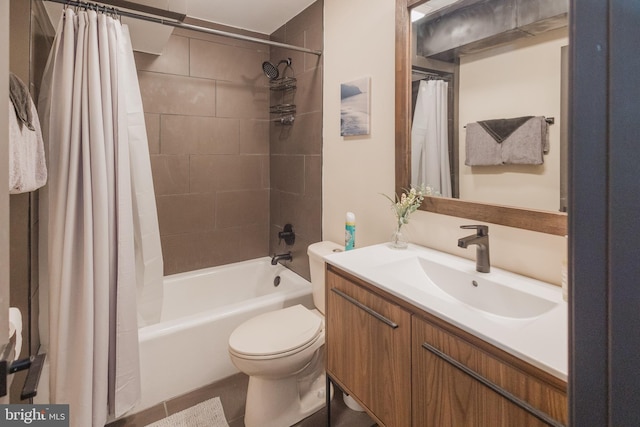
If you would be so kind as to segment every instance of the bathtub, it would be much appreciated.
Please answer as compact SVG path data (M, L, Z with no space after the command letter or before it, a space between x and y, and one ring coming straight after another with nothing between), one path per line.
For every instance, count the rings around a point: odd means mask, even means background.
M231 362L228 353L228 339L233 330L244 321L258 314L297 304L313 308L311 283L281 265L271 266L269 257L256 259L164 277L164 299L160 323L139 328L142 400L133 411L137 412L174 397L215 382L238 372Z

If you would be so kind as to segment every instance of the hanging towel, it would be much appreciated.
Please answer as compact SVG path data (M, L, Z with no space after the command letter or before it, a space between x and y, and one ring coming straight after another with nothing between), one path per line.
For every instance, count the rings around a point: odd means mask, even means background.
M549 153L548 128L548 124L543 116L533 117L523 124L501 143L502 147L502 159L504 164L540 165L544 163L544 154Z
M35 127L33 125L33 117L30 104L31 100L29 92L26 86L14 73L10 73L10 91L9 93L11 101L17 117L20 121L19 123L21 128L25 124L29 130L35 131Z
M543 116L528 116L509 119L491 120L466 124L466 156L465 165L472 166L505 165L510 164L539 165L544 163L543 155L549 151L548 130L548 124Z
M501 119L478 121L479 125L497 141L495 142L501 143L511 135L516 130L534 116L525 116L521 117L508 119Z
M478 123L474 122L466 125L465 165L472 166L481 166L502 165L501 145Z
M47 170L45 161L43 140L36 108L23 82L15 76L11 76L9 110L9 194L15 194L33 191L43 186L47 179Z

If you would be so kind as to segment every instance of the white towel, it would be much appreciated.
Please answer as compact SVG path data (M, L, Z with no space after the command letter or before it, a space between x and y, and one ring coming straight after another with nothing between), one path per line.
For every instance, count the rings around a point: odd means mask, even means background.
M11 339L15 333L15 353L14 360L18 359L20 355L22 347L22 340L23 328L22 315L20 310L16 307L10 307L9 312L9 338Z
M27 126L21 126L21 121L17 116L11 100L8 100L9 120L9 194L15 194L33 191L45 185L47 178L47 170L45 161L44 148L40 124L36 108L32 100L29 99L34 130L30 130Z

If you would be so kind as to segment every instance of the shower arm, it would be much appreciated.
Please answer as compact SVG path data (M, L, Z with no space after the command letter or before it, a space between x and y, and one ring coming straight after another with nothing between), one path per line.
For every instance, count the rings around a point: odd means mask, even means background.
M197 25L189 24L182 21L192 19L186 15L169 12L154 8L148 8L143 11L146 13L150 13L157 16L144 15L125 11L109 7L107 11L116 15L159 24L215 35L246 41L303 52L319 56L323 55L321 51L269 40L227 32ZM102 5L73 0L44 0L51 2L58 3L74 7L87 8L94 8L101 10L106 8ZM112 0L103 0L102 3L109 4L120 4L125 3L129 5L134 3ZM219 25L209 21L197 20L206 24L215 25ZM171 19L166 18L168 12Z

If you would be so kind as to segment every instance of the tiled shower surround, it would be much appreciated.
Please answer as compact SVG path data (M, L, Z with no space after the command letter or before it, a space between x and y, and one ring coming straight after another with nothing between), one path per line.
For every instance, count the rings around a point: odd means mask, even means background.
M296 119L293 126L270 125L270 175L271 225L269 234L271 254L292 251L293 257L291 268L304 277L309 278L309 268L307 250L308 245L322 239L322 86L322 57L298 52L271 48L271 59L274 64L285 58L291 58L294 72L298 84L294 100L297 107ZM323 29L323 0L318 0L303 12L272 34L272 40L322 51ZM278 241L277 233L286 223L291 223L296 233L296 240L293 248L287 248ZM272 103L277 103L278 93L272 93Z
M165 268L165 275L254 258L289 250L294 253L293 269L308 278L307 244L321 239L321 158L322 88L321 59L313 55L275 49L265 45L184 30L175 29L162 55L158 56L135 52L135 56L146 119ZM271 93L261 67L262 61L278 62L282 57L291 57L298 84L295 99L298 109L294 125L286 127L273 123L269 111ZM322 1L318 1L274 33L272 39L316 49L322 49ZM293 248L278 245L277 233L289 221L298 235Z

